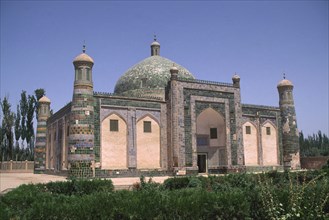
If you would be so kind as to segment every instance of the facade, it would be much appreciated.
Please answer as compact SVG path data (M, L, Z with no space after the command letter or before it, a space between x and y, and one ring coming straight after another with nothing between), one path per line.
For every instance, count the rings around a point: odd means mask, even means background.
M95 92L93 88L93 59L84 52L73 60L75 73L71 75L74 80L72 101L53 115L49 115L50 101L46 96L40 99L39 115L35 155L35 172L62 172L74 177L103 177L153 175L184 175L202 173L210 174L243 171L254 171L280 169L300 169L300 163L297 125L293 97L293 84L285 79L278 83L279 107L241 104L240 79L239 75L234 75L231 83L214 82L196 79L187 69L170 60L160 56L160 45L155 39L151 46L151 56L130 68L117 82L113 93Z

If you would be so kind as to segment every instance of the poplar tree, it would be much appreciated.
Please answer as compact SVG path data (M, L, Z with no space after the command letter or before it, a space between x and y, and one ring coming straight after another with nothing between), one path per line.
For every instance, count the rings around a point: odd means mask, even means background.
M2 124L3 139L2 142L4 142L5 151L7 152L7 160L11 160L12 159L13 147L13 129L15 118L15 114L10 110L11 106L9 102L7 97L5 97L1 103L1 107L3 115Z
M22 146L26 138L27 129L26 126L26 120L28 109L28 104L27 100L26 91L22 91L21 96L20 104L21 120L21 132Z
M33 155L34 145L33 146L34 140L34 130L33 123L35 108L35 103L36 103L35 99L33 95L29 95L28 98L27 114L26 123L26 138L27 144L30 150L30 154L31 158L29 159L33 159Z
M300 132L299 140L300 146L301 155L305 157L312 156L329 156L329 140L328 136L320 131L319 130L317 134L309 135L306 139L305 137L303 133L304 132Z
M17 106L17 110L15 120L15 129L14 127L15 135L15 139L16 141L15 146L16 144L15 148L16 160L19 155L18 154L20 153L19 140L21 136L21 127L20 122L21 118L21 114L20 109L18 104Z
M1 156L0 160L3 161L5 160L5 152L4 137L3 139L4 134L3 129L1 123L0 125L0 156Z

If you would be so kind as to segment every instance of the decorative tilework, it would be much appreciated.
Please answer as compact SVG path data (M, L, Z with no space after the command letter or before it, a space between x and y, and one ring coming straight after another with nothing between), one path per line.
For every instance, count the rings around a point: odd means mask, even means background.
M121 77L117 82L114 92L120 94L132 90L140 89L141 87L146 88L165 88L167 85L170 78L170 68L174 65L178 68L179 72L179 76L183 78L194 79L193 75L189 71L183 67L168 59L160 56L152 56L147 58L135 65L131 68L123 75Z

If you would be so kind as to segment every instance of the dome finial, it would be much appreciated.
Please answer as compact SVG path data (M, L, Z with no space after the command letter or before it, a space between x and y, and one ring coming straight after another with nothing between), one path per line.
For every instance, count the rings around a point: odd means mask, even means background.
M157 38L155 33L154 36L154 41L157 41Z
M286 79L286 75L284 71L283 74L283 79Z
M86 48L85 41L84 39L82 52L85 53L86 52Z

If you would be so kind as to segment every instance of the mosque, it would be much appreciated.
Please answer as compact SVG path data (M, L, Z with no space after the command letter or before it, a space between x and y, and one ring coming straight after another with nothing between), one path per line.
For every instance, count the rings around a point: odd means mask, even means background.
M149 175L189 175L201 173L214 174L231 172L300 169L298 133L293 96L293 84L285 78L277 86L279 97L279 107L245 104L241 104L240 78L237 74L232 77L232 83L216 82L196 79L186 68L160 55L160 44L156 39L151 44L151 56L131 67L118 79L113 93L93 91L93 69L94 61L85 50L73 60L74 70L71 75L74 80L72 101L54 114L50 116L50 99L44 96L39 101L39 113L35 149L35 173L54 172L76 177L113 177Z

